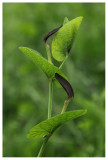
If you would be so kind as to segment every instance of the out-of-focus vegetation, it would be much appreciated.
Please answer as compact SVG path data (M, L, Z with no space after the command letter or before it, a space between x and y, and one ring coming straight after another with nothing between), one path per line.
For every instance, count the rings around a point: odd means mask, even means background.
M104 112L105 108L105 3L4 3L3 6L3 157L32 157L36 156L40 148L43 139L28 140L26 136L31 128L43 120L47 119L48 89L48 82L46 77L43 72L18 49L19 46L24 46L29 47L38 51L47 59L43 37L51 30L58 27L63 23L64 17L68 17L70 20L79 16L84 16L83 22L81 25L70 55L62 70L64 74L68 77L69 81L73 87L75 96L69 105L67 110L81 109L83 108L88 110L86 115L69 122L56 131L49 141L44 152L44 156L57 157L105 157L105 116ZM66 95L62 88L53 87L53 116L60 113L65 99ZM58 62L54 61L59 66Z

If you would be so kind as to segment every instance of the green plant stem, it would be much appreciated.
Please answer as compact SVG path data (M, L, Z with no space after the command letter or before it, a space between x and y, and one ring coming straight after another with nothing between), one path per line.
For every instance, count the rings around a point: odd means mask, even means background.
M71 99L67 98L64 103L64 105L62 109L61 114L65 112L69 103Z
M48 109L48 119L51 118L52 104L52 90L53 84L52 83L52 79L49 79L49 96ZM48 62L51 63L52 63L51 55L49 43L48 45L46 42L45 46L46 44L46 49L48 58Z
M48 119L51 118L52 104L52 94L53 86L52 79L49 79L49 96L48 109ZM45 146L50 136L46 136L41 147L37 157L41 157L45 148ZM46 43L46 49L48 58L48 62L51 63L52 63L51 54L49 45Z
M47 53L48 58L48 62L51 63L52 63L51 55L50 48L50 47L47 43L45 44Z
M50 136L49 136L45 137L45 138L39 152L37 157L42 157L43 152L45 148L45 146Z
M52 93L53 87L52 80L53 79L49 80L49 96L48 109L48 119L51 118L52 104Z
M52 96L53 86L52 79L49 79L49 96L48 109L48 119L51 118L52 104ZM51 135L47 136L46 136L41 147L37 157L41 157L45 148L45 146L50 136ZM49 45L46 43L45 46L46 44L46 49L48 58L48 62L52 64L51 54Z
M59 68L60 69L62 69L63 66L68 57L68 56L67 54L64 60L61 64Z

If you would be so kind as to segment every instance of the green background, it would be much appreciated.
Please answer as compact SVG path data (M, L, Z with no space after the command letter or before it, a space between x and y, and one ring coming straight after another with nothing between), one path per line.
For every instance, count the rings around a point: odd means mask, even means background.
M18 49L19 46L29 47L36 50L41 53L43 57L47 58L47 56L43 39L46 34L53 29L58 27L63 23L64 17L68 17L70 20L79 16L83 16L84 18L79 30L71 51L70 55L62 70L67 77L74 90L75 97L70 103L67 110L82 109L86 109L88 110L87 114L74 120L69 122L56 131L49 141L44 152L44 156L49 157L105 157L105 80L105 3L3 3L3 157L35 157L39 150L43 139L35 139L31 140L26 138L26 136L32 127L47 118L48 92L48 82L47 78L41 70ZM63 89L55 86L53 88L53 105L52 116L60 113L65 99L67 96ZM54 60L52 61L58 66L61 64Z

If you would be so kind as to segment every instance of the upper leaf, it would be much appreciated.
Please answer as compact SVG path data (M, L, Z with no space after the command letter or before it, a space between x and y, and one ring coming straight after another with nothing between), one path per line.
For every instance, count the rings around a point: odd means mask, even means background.
M30 130L28 136L26 137L31 138L39 138L53 133L55 129L56 129L62 125L66 122L70 120L85 114L87 111L88 110L77 110L75 111L66 112L62 114L60 114L58 115L42 122L37 125Z
M69 53L72 46L73 42L78 30L80 25L82 21L82 18L84 17L78 17L74 19L68 22L67 23L67 19L66 18L63 27L60 28L55 35L52 41L52 56L58 61L63 61L65 59L66 55L67 54Z
M35 64L37 64L37 66L39 66L47 76L48 78L52 78L57 84L57 80L55 78L55 73L57 73L61 75L67 79L66 76L64 76L60 69L52 64L50 63L44 58L36 51L32 49L24 47L19 47L19 49L23 52L31 59L32 59Z

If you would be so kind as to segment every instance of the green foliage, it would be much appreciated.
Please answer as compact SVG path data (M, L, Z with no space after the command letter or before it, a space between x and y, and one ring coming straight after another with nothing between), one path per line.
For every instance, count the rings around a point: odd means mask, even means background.
M47 44L46 43L46 48L48 59L48 61L41 56L40 55L38 52L29 48L23 47L19 47L19 49L23 52L31 59L32 59L35 64L37 64L38 68L39 66L47 76L50 81L49 82L49 94L48 113L48 120L46 120L40 123L30 130L29 133L28 138L39 138L44 136L48 136L44 141L40 149L38 156L41 157L43 153L47 140L48 138L49 140L49 135L52 135L55 130L66 122L70 120L80 116L86 113L88 111L84 110L81 110L73 111L65 113L67 106L69 102L72 98L74 95L72 87L69 82L65 79L64 79L62 75L59 74L63 74L62 73L59 68L53 65L52 62L51 57L51 53L49 49L49 45ZM52 53L54 53L55 52L53 48L55 47L57 52L57 50L61 51L56 54L56 59L60 59L59 60L62 58L60 53L62 51L61 50L65 52L67 51L69 53L73 40L77 31L82 20L82 17L79 17L73 20L69 23L67 18L65 18L64 23L65 23L62 28L61 31L57 31L59 32L57 37L56 38L54 37L52 48ZM66 99L62 110L61 114L51 118L52 110L52 84L55 79L56 78L61 85L69 95L68 99ZM58 48L57 44L61 41L61 46ZM66 43L66 47L62 46ZM60 39L64 37L65 38L64 40ZM64 64L63 62L62 65ZM67 27L67 31L66 29ZM66 38L66 42L65 40Z
M57 84L57 80L55 78L55 73L57 73L61 75L67 79L66 76L64 76L62 72L61 72L59 68L50 63L44 58L36 51L32 49L25 47L19 47L19 49L23 52L31 59L32 59L35 64L42 69L45 74L46 74L48 78L52 78L55 82L56 81L55 83Z
M68 60L64 65L62 71L67 76L70 83L73 87L75 96L73 100L68 106L67 111L79 109L79 108L83 109L87 108L88 113L86 115L70 121L64 126L57 130L51 138L44 153L45 158L46 157L104 157L105 155L105 77L105 3L3 3L3 157L35 157L38 152L41 143L43 139L32 140L27 139L25 135L26 135L31 127L46 119L48 99L48 86L47 79L42 71L38 68L28 59L21 52L18 48L20 46L27 46L30 48L35 48L46 58L45 46L43 42L44 36L52 29L62 25L65 16L67 16L70 20L81 15L84 17L83 25L80 28L76 37L75 42L72 48L72 54L70 54ZM62 108L63 102L67 95L64 93L63 89L57 89L55 85L53 88L54 92L53 97L53 105L52 116L60 113ZM60 66L59 62L53 61L55 65Z
M51 134L59 127L68 121L75 118L85 114L87 111L85 110L76 110L78 111L74 111L66 112L62 114L60 114L56 116L42 122L38 124L29 131L28 138L38 138Z
M74 19L68 22L68 21L66 18L63 27L60 28L60 29L55 35L52 42L52 54L55 59L59 61L63 61L65 58L67 53L68 55L71 48L76 35L80 25L82 21L82 18L84 17L78 17Z

